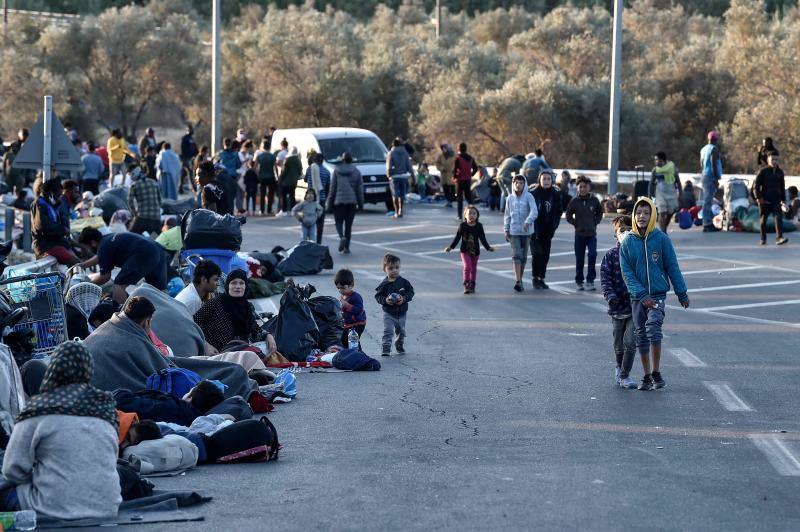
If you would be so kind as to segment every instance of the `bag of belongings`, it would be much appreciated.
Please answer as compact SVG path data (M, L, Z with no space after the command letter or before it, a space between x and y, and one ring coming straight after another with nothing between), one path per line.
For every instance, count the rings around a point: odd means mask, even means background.
M222 216L206 209L196 209L186 213L183 217L181 224L184 249L195 249L199 248L214 249L239 250L242 242L241 220L231 215Z

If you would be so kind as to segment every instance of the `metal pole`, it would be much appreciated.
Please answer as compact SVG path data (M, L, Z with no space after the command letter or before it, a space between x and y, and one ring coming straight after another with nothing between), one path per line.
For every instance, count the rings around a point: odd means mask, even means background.
M608 194L615 194L617 190L619 159L619 137L621 94L622 39L623 0L615 0L614 4L612 68L611 85L609 133L608 170L609 175L608 186Z
M8 25L8 9L7 0L3 0L3 21L4 37L6 33Z
M441 35L441 5L440 0L436 0L436 4L435 8L436 14L436 38L439 39Z
M23 211L22 218L23 231L22 236L23 251L28 252L32 252L32 235L31 214L27 211Z
M43 182L48 181L51 177L51 145L52 123L52 96L46 95L44 99L43 137L43 156L42 160Z
M213 0L212 17L212 98L211 151L213 156L221 148L221 138L220 134L221 126L221 97L220 93L221 81L220 32L220 0Z
M15 224L15 211L13 207L5 207L5 242L10 242L13 238L13 231Z

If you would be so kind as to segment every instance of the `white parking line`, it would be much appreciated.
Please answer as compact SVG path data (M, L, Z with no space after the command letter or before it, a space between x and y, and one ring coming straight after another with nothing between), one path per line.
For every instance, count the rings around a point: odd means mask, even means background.
M684 366L689 367L707 367L707 364L692 353L688 349L682 348L671 348L667 350L680 361Z
M682 257L689 260L698 259L720 262L726 262L736 264L741 264L747 266L754 266L765 269L769 269L793 273L800 274L800 270L790 268L768 265L745 261L727 259L720 257L714 257L702 255L693 254L685 255Z
M736 290L744 288L754 288L778 286L796 284L800 284L800 280L793 280L789 281L783 281L745 284L710 287L691 289L689 290L690 294L705 292L731 290Z
M738 267L715 269L697 270L691 271L687 271L681 273L685 276L690 275L701 274L714 273L736 271L745 271L749 270L760 269L760 266L747 266L743 267Z
M381 246L389 245L393 245L413 243L421 242L426 241L448 239L452 239L454 235L440 235L436 236L426 237L405 240L395 241L389 241L375 244Z
M782 440L777 435L752 435L748 437L753 443L765 456L778 473L783 476L800 476L800 462Z
M772 301L767 302L747 304L733 305L713 307L698 309L699 310L707 312L711 312L725 310L731 310L763 307L787 305L800 304L800 299L796 299L792 300Z
M599 310L605 313L608 311L608 307L598 302L583 302L582 304L590 308L597 310Z
M382 281L385 277L385 275L380 275L376 273L361 269L356 269L352 271L358 274L359 276L374 280Z
M737 411L739 412L751 411L755 410L751 407L735 394L727 382L721 382L703 381L703 383L709 391L711 391L719 403L728 411Z
M415 229L428 226L430 224L415 224L411 225L401 225L393 226L361 231L352 232L351 236L371 234L378 233L386 232L401 231L409 229Z

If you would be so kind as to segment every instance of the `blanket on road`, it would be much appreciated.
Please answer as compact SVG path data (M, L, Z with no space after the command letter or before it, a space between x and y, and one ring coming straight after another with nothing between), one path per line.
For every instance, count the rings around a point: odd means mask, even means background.
M180 302L174 299L164 292L158 290L150 285L145 284L138 287L132 292L130 296L143 296L152 302L156 309L152 322L152 328L160 340L172 349L174 356L179 357L199 356L204 354L205 342L204 334L200 328L193 320L187 308Z

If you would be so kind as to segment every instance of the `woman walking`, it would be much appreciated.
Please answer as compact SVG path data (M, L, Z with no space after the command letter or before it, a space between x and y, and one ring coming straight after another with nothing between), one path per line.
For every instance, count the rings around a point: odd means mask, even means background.
M448 143L444 143L440 145L441 152L434 163L440 173L442 187L443 187L446 200L446 207L452 207L452 203L455 193L454 189L453 176L454 172L456 155L452 147Z
M339 252L347 254L351 253L349 249L352 226L355 215L356 209L363 209L364 200L363 189L363 181L360 172L352 163L352 155L348 151L342 155L342 163L335 169L331 179L330 192L327 201L327 212L333 212L334 216L336 229L340 239Z

